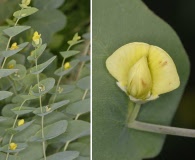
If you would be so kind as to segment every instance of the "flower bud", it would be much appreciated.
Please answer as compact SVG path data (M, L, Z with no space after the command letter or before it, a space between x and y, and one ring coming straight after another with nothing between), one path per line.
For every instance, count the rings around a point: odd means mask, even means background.
M18 121L18 126L20 126L24 124L25 123L24 119L22 119Z
M15 143L10 143L9 146L10 151L11 150L15 150L17 148L17 144Z

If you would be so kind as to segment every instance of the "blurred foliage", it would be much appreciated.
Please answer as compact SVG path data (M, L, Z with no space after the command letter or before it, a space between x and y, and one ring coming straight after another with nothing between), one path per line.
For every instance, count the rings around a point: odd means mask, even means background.
M33 7L23 6L21 10L18 4L22 2L18 0L1 0L0 5L0 62L1 66L0 73L0 113L0 159L9 159L32 160L44 158L44 149L48 160L58 160L89 159L90 145L90 90L89 86L90 64L90 57L89 18L90 5L88 0L84 5L81 1L59 0L33 0L30 5ZM16 150L10 147L11 142L16 144ZM71 44L67 44L67 40L72 40ZM29 2L26 0L22 4ZM24 123L19 121L24 119ZM83 38L79 36L83 34Z

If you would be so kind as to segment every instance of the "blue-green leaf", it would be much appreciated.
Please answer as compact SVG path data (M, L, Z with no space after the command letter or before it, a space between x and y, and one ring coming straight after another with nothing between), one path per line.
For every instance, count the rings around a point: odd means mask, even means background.
M4 91L0 91L0 100L2 100L9 97L13 95L13 93L12 92Z
M4 32L4 33L10 37L13 37L17 35L22 32L31 28L30 26L15 26L13 27L8 28L2 31Z
M0 54L0 56L7 57L9 57L19 52L26 47L26 46L30 43L27 42L23 43L17 46L20 48L13 50L1 51Z
M66 120L63 120L59 121L55 123L49 125L43 128L44 132L44 141L47 140L54 138L58 136L66 131L67 125L68 124ZM39 131L34 135L36 136L32 136L30 139L30 141L43 141L42 136L41 137L42 133L42 132L41 130Z
M90 89L90 76L86 76L88 77L85 77L81 79L77 82L77 86L82 89L84 90L89 89Z
M31 94L35 96L39 96L44 94L48 92L50 91L48 90L50 90L54 87L55 83L55 79L53 78L47 78L39 82L39 87L37 83L31 90Z
M25 149L28 145L25 143L17 143L17 148L14 150L12 150L8 149L9 145L8 144L0 148L0 151L8 153L16 153L21 151Z
M71 50L69 51L60 52L60 53L64 58L68 58L73 56L79 53L80 51Z
M90 110L90 99L84 99L86 100L79 101L71 104L67 107L65 111L66 111L66 113L75 115L79 114L83 114L89 112Z
M17 72L19 70L15 69L0 69L0 77L5 77L11 75L13 73Z
M38 9L33 7L29 7L31 8L28 8L14 12L13 16L20 19L26 17L35 13L39 10Z
M64 151L66 152L62 152L56 153L52 155L47 157L47 160L73 160L79 156L79 152L75 151ZM43 160L45 159L40 159Z
M63 4L65 0L57 0L59 1L53 0L40 0L42 1L38 0L34 0L33 2L34 6L40 9L54 9L59 7Z
M62 107L70 102L69 100L65 100L63 101L59 101L61 102L54 103L50 105L44 106L42 109L42 113L40 108L38 108L34 111L32 112L35 114L40 116L44 116L61 107Z
M78 60L74 60L70 62L70 64L71 68L65 70L65 69L61 67L54 72L57 76L63 76L68 74L78 65L79 61Z
M21 107L16 107L12 109L11 109L15 114L20 115L26 114L34 111L36 108L30 107L29 107L21 106L23 107L19 106Z
M121 1L115 0L93 0L93 42L93 63L92 67L93 77L93 101L93 160L141 160L156 156L160 151L163 145L165 139L164 135L139 131L132 129L126 127L126 121L128 110L128 104L129 100L128 96L119 89L116 84L116 81L108 72L105 64L106 60L115 50L124 45L131 42L145 42L149 44L159 46L169 53L176 65L181 84L179 88L169 93L160 96L157 100L144 104L138 116L138 120L145 122L166 125L170 125L172 119L175 113L183 92L189 75L189 62L184 49L178 37L171 27L159 18L145 6L141 0L125 0Z
M54 56L45 62L37 66L32 67L30 71L32 74L38 74L42 72L45 68L53 62L56 57L57 56Z

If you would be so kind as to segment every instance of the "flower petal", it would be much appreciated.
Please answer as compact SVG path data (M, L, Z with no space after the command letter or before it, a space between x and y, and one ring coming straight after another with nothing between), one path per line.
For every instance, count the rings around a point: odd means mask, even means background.
M157 95L165 93L173 90L177 88L180 84L180 82L179 77L177 72L176 67L171 57L162 49L156 46L151 46L148 57L148 62L150 70L152 77L153 82L152 93L153 95Z
M116 50L106 61L106 66L111 75L116 79L117 79L122 86L126 86L127 84L129 71L132 66L142 57L148 55L148 53L150 45L146 44L147 43L133 42L135 43L130 43L123 46Z
M130 95L138 99L145 99L149 97L150 95L150 91L152 87L152 80L146 56L144 56L130 69L128 79L127 91L128 95Z

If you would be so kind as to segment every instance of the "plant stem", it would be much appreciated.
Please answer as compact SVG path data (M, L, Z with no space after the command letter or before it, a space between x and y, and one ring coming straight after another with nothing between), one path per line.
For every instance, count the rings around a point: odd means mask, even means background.
M127 115L128 119L127 117L127 123L129 123L129 124L134 121L135 121L136 118L139 112L141 105L139 104L135 104L134 109L133 107L133 111L132 108L128 108L130 109L128 113L128 117Z
M68 146L71 141L67 141L65 145L64 150L65 152L67 150Z
M10 45L11 39L14 37L10 37L7 44L6 48L6 52L7 51ZM1 68L3 69L6 61L7 59L7 57L5 57L3 61L2 67ZM15 27L17 25L20 19L21 18L17 18L17 19L14 25ZM20 14L21 12L23 9L23 7L20 11Z
M44 126L44 116L42 116L41 119L41 128L42 140L43 140L42 144L42 148L43 152L44 160L46 160L45 144L44 135L44 128L43 130ZM42 98L40 94L39 99L39 101L41 113L43 113ZM37 79L39 94L41 92L40 89L40 83L39 74L37 74ZM37 64L37 58L35 61L36 68L36 70L38 65Z
M157 133L162 134L174 135L178 136L191 137L195 137L195 130L191 129L187 129L175 127L166 126L154 124L152 124L136 121L134 121L130 123L129 122L128 127L131 128L142 131Z
M79 77L83 67L85 63L86 62L81 62L79 67L78 68L75 78L76 82L77 81ZM90 43L91 42L87 42L86 45L86 46L82 55L84 56L87 55L88 51L89 51Z
M135 106L132 110L132 106L129 106L129 109L127 121L127 127L142 131L151 132L160 134L164 134L180 136L189 137L195 137L195 130L191 129L187 129L175 127L159 125L157 124L153 124L137 121L136 118L139 112L141 104L135 104Z
M58 89L62 78L64 76L60 76L57 83L55 92L54 97L52 101L52 105L54 103L56 98ZM66 57L65 59L64 57L61 65L61 72L63 70L63 66L65 62ZM67 49L66 51L69 51L72 46L70 45Z
M12 128L14 129L16 125L16 123L18 119L19 115L16 115L16 117L13 124ZM12 134L9 140L9 144L11 143L14 136L14 134ZM18 110L21 110L22 107L26 101L27 100L24 100ZM7 152L6 156L6 160L8 160L9 154L9 152ZM9 149L9 145L8 146L8 151Z

